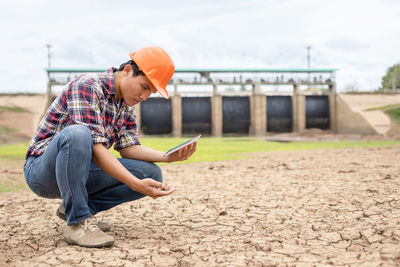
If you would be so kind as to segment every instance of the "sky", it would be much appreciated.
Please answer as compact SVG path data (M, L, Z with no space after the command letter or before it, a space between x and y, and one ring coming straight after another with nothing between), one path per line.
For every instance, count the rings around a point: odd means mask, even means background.
M48 74L44 70L48 65L48 52L46 44L51 44L51 66L59 68L101 68L116 67L129 59L129 53L146 45L157 45L164 48L171 55L177 68L307 68L307 46L311 46L310 55L310 68L336 68L337 91L342 91L351 86L363 91L372 91L381 86L381 79L389 67L400 62L400 0L338 0L334 1L308 0L212 0L128 1L116 0L112 1L40 0L0 1L0 24L2 29L0 46L1 74L0 92L14 93L21 92L45 93Z

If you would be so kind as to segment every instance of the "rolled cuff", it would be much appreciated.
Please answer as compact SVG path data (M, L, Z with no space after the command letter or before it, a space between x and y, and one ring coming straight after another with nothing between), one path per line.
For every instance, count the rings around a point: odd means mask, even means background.
M114 149L118 151L124 148L134 145L141 145L141 144L138 138L136 137L129 136L125 136L118 140L118 142L114 145Z
M108 142L107 138L106 138L102 136L94 135L92 136L93 144L99 143L103 143L107 144Z

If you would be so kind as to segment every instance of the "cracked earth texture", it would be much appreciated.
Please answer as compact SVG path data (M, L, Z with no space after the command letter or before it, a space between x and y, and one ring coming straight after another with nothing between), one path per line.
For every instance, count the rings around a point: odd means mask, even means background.
M62 238L63 222L54 215L60 201L39 198L29 191L0 194L0 266L275 266L320 266L329 265L400 266L400 175L399 146L383 148L344 149L255 153L242 160L162 166L165 182L179 184L179 190L170 196L154 200L147 198L121 205L102 214L113 225L112 234L117 240L112 248L100 249L90 249L67 245Z

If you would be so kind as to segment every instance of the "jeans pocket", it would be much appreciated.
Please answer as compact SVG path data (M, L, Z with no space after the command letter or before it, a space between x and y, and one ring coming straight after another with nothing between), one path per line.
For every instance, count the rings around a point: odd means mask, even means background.
M40 184L34 183L27 181L27 183L30 189L36 194L41 197L53 199L54 198L60 198L60 196L59 194L48 189Z

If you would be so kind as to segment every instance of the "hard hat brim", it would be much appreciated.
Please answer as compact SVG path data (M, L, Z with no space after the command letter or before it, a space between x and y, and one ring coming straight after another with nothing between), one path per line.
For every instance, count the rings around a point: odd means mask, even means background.
M145 74L148 79L156 89L161 96L167 99L169 99L169 96L167 91L166 88L163 88L160 86L154 81L145 73Z

